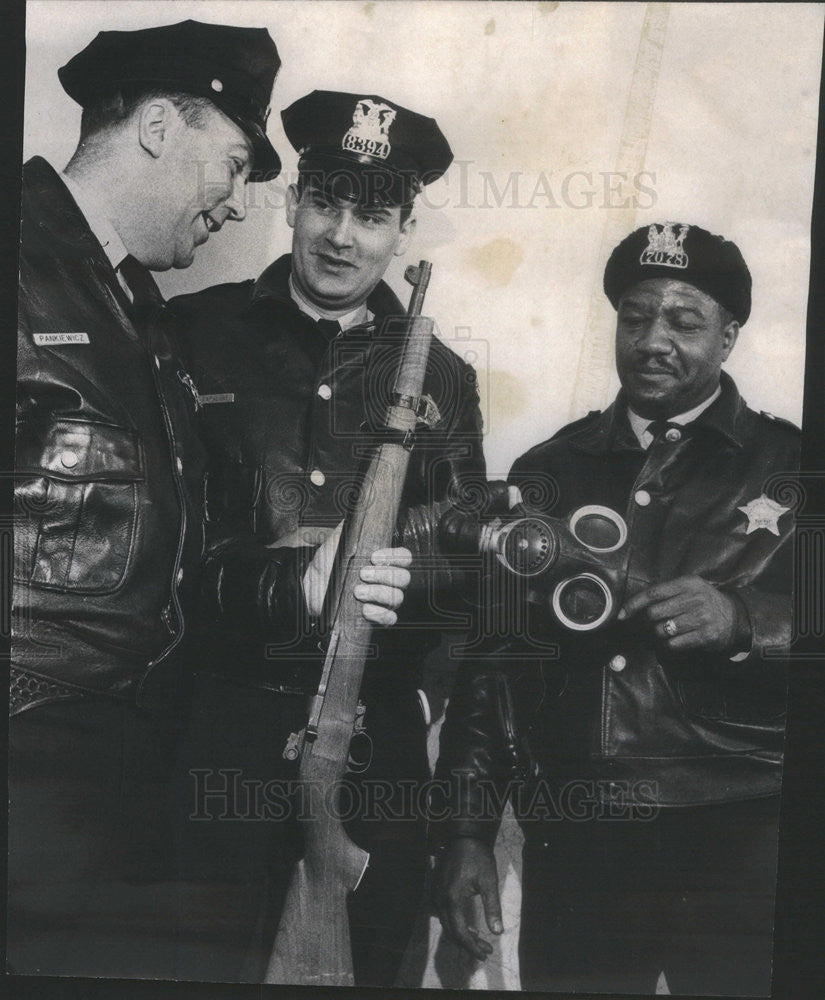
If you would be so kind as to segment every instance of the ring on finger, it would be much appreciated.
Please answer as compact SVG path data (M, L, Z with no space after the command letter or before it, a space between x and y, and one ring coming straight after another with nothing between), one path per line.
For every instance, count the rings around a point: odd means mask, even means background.
M678 627L672 618L668 618L663 625L663 629L667 636L671 638L675 637L679 631Z

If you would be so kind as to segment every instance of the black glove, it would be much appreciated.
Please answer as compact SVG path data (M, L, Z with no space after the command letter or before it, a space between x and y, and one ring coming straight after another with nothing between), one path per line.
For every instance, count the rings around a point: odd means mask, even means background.
M485 525L509 513L509 493L507 483L503 481L465 483L453 491L454 499L409 508L401 511L393 544L407 547L413 553L412 582L407 591L408 596L417 595L426 601L430 592L438 593L438 606L477 607L480 602L479 581L485 574L486 559L480 554L480 538Z
M431 557L478 554L482 527L491 521L510 514L508 485L503 479L490 482L465 484L454 491L456 498L406 509L400 512L394 544L408 547L413 553Z

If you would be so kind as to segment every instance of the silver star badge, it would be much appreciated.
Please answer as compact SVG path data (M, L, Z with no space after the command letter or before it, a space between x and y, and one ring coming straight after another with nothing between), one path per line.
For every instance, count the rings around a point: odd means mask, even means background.
M763 495L751 501L747 505L738 507L748 518L748 526L746 534L750 534L755 531L762 528L767 530L778 536L779 535L778 520L783 514L790 511L790 507L785 507Z

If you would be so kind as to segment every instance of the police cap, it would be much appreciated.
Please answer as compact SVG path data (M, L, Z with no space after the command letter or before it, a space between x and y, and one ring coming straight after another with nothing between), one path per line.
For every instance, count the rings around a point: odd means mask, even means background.
M267 180L277 176L281 166L279 157L266 136L266 127L272 90L280 62L275 44L266 29L229 26L187 20L179 23L131 31L102 31L80 52L57 72L65 92L83 107L118 91L125 85L142 85L206 97L241 128L251 141L254 159L250 180Z
M740 251L734 243L697 226L667 221L640 228L624 239L612 252L604 272L604 291L615 309L626 290L640 282L654 278L670 278L688 283L709 295L730 312L740 325L745 323L751 311L751 275Z
M453 160L453 153L434 119L418 114L377 95L314 90L281 112L286 137L299 154L299 169L302 174L319 178L337 194L361 202L403 204L411 202L420 189L443 175Z

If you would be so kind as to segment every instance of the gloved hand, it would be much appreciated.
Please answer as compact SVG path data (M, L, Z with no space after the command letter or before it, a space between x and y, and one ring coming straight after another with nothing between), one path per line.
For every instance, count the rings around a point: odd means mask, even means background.
M465 610L468 604L476 608L479 602L478 588L483 569L479 556L481 534L486 525L508 514L522 500L517 489L502 481L479 483L464 483L457 500L415 506L401 511L395 535L395 543L408 549L413 555L412 582L407 591L408 605L416 616L438 614L442 611Z
M405 509L400 514L395 537L397 542L410 549L414 555L432 557L478 553L480 534L483 525L517 510L521 497L517 487L509 486L504 480L466 484L456 501L447 500Z
M508 485L503 479L487 482L484 489L467 491L467 496L457 505L451 505L444 509L439 520L437 542L438 550L444 554L475 554L479 552L484 526L507 516L520 514L521 496L518 487Z

